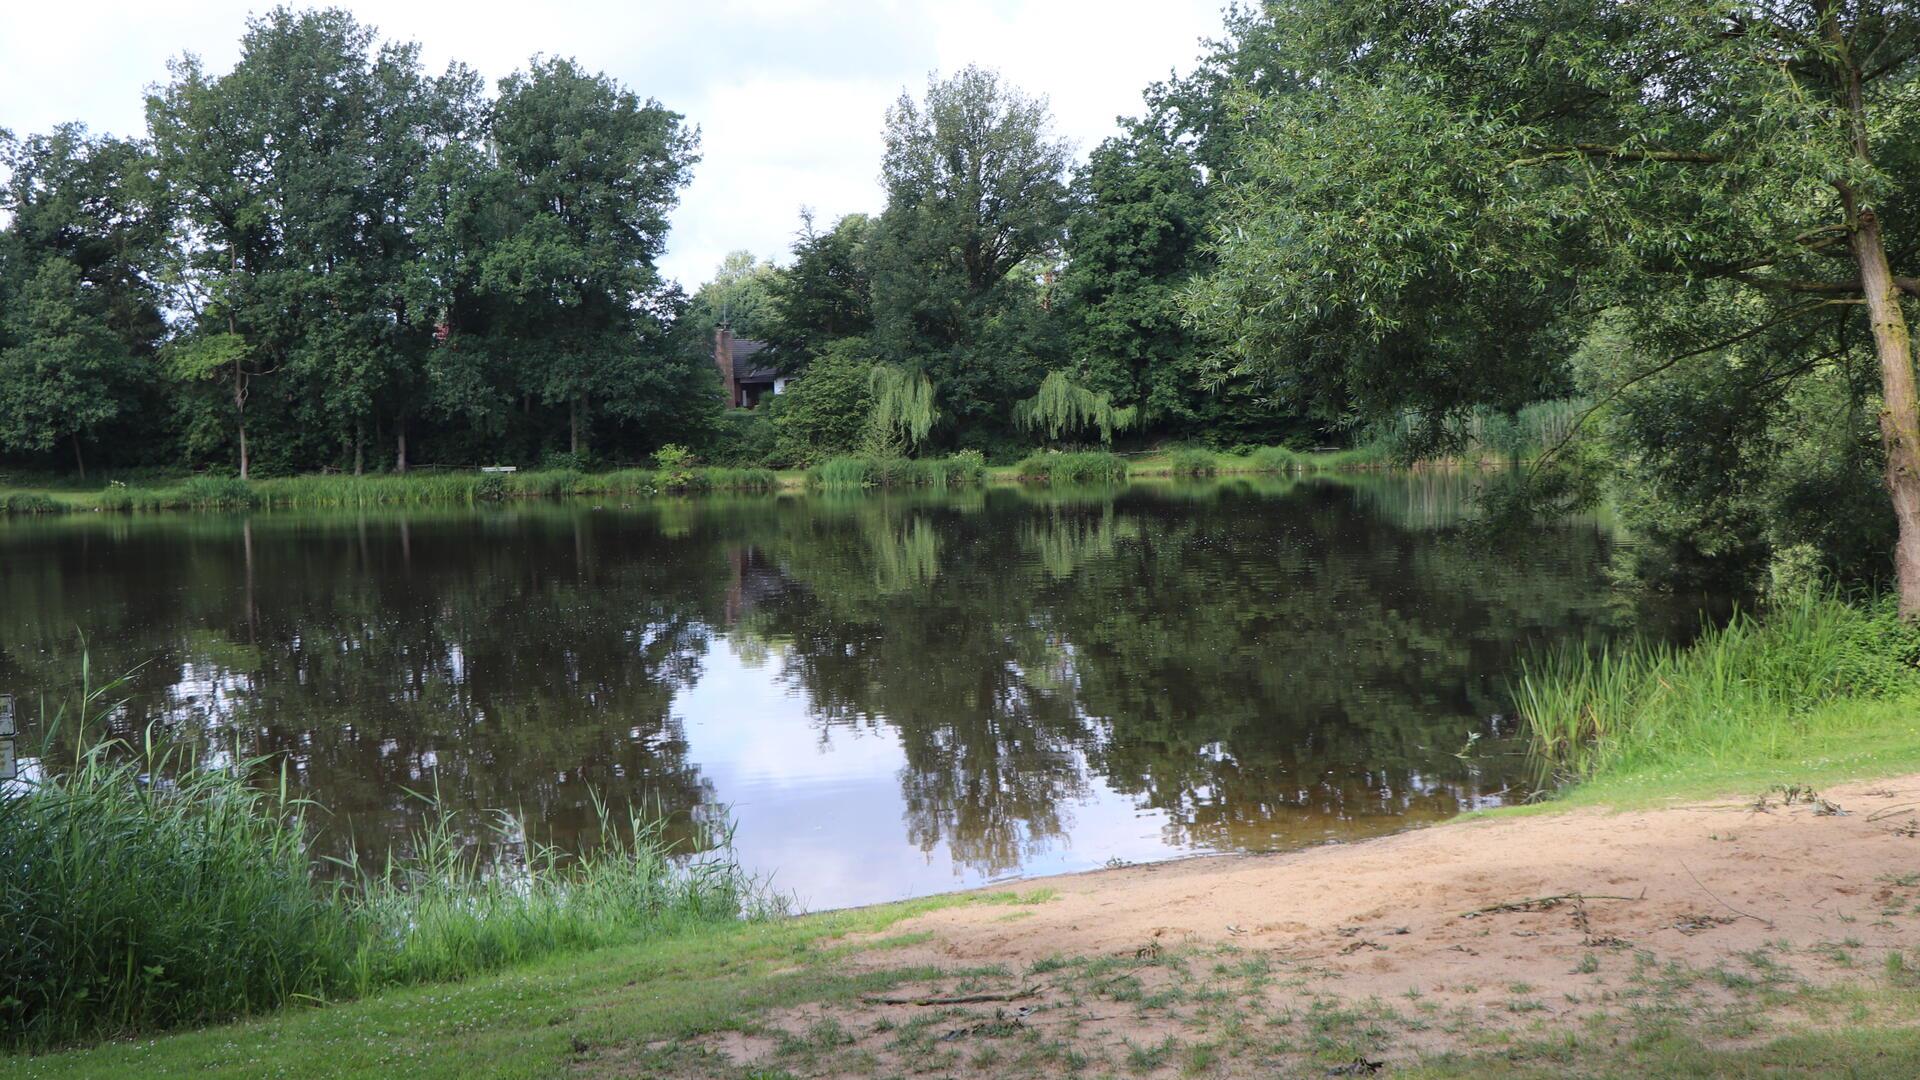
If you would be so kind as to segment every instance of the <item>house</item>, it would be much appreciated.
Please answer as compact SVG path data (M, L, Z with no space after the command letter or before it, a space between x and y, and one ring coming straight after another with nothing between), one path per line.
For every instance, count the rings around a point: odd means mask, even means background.
M724 382L730 408L755 408L768 393L777 394L784 392L790 379L775 368L762 363L756 358L766 349L766 343L750 339L735 338L730 327L716 327L714 341L714 359Z

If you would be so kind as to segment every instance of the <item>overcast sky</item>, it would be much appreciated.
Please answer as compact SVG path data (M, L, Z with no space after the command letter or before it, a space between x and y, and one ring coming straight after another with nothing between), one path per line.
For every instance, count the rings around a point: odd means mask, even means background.
M877 177L884 109L906 88L920 94L930 71L949 72L971 61L997 68L1022 89L1050 98L1057 128L1082 155L1115 129L1114 117L1139 112L1142 88L1195 60L1201 39L1218 36L1224 0L770 0L593 0L544 6L521 0L341 0L388 37L419 41L430 71L458 58L494 81L537 53L571 56L686 115L702 132L702 157L675 217L662 269L691 288L707 279L726 252L743 248L784 262L803 204L825 219L883 204ZM232 66L247 15L272 4L205 0L186 3L0 0L0 126L24 134L77 118L99 132L142 133L142 90L166 77L167 59L190 50L218 72Z

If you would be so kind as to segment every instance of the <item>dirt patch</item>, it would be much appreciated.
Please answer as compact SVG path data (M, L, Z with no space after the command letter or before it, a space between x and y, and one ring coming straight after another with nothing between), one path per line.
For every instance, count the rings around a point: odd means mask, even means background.
M777 1067L797 1076L880 1075L1035 1076L1111 1073L1220 1076L1368 1075L1437 1051L1474 1050L1679 1017L1698 1036L1730 1045L1765 1038L1806 999L1805 989L1882 978L1888 953L1920 948L1920 776L1809 792L1624 813L1593 810L1456 823L1357 844L1271 856L1204 859L1046 879L1056 897L1010 923L1003 908L981 905L940 910L888 929L888 936L927 933L925 942L851 955L846 964L878 970L917 965L996 973L914 984L859 1001L769 1015L748 1043L732 1034L707 1045L735 1065Z

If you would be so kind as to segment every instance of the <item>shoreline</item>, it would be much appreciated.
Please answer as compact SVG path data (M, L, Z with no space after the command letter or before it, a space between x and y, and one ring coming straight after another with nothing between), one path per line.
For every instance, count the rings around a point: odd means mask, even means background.
M664 470L638 468L593 472L531 469L512 473L482 473L475 469L424 469L404 474L308 474L241 481L237 477L196 474L170 482L79 489L41 485L0 485L0 519L85 513L359 508L377 506L473 505L615 496L653 499L717 494L768 495L910 492L993 486L1039 489L1065 485L1021 476L1017 465L987 467L980 480L929 485L908 483L843 489L823 487L812 470L698 467L676 480L664 478ZM1442 459L1405 463L1360 459L1353 450L1323 454L1303 454L1282 468L1220 453L1209 472L1181 471L1161 452L1125 460L1125 482L1458 471L1487 471L1510 463L1492 459Z
M1320 1076L1348 1066L1395 1076L1744 1075L1755 1063L1816 1072L1867 1057L1866 1076L1910 1075L1920 1060L1920 984L1911 958L1920 958L1920 772L1633 809L1573 805L1545 813L1475 815L1371 839L1273 854L1213 855L1036 878L969 892L739 925L708 939L659 941L582 953L455 984L423 987L312 1010L292 1009L231 1025L20 1060L26 1075L85 1076L171 1071L254 1076L261 1061L311 1062L308 1051L342 1053L329 1075L379 1076L399 1061L436 1063L423 1075L750 1076ZM476 1009L497 1008L487 1039L464 1038ZM369 1028L400 1035L370 1043Z

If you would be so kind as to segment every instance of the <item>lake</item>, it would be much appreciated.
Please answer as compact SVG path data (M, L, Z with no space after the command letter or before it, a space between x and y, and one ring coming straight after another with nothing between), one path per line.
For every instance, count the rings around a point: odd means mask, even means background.
M739 858L810 909L893 899L1017 877L1210 852L1269 851L1375 835L1526 797L1535 778L1502 692L1522 655L1560 642L1597 642L1634 628L1607 588L1605 567L1617 537L1604 517L1580 517L1500 541L1465 526L1473 475L1433 472L1052 491L1003 488L920 495L798 495L368 512L63 517L0 522L0 684L32 715L42 694L71 695L80 680L81 634L96 678L130 672L113 725L129 735L156 723L213 763L272 755L321 808L320 850L376 856L404 845L433 791L481 836L485 809L516 811L530 836L571 848L595 834L594 797L664 815L675 834L730 819Z

